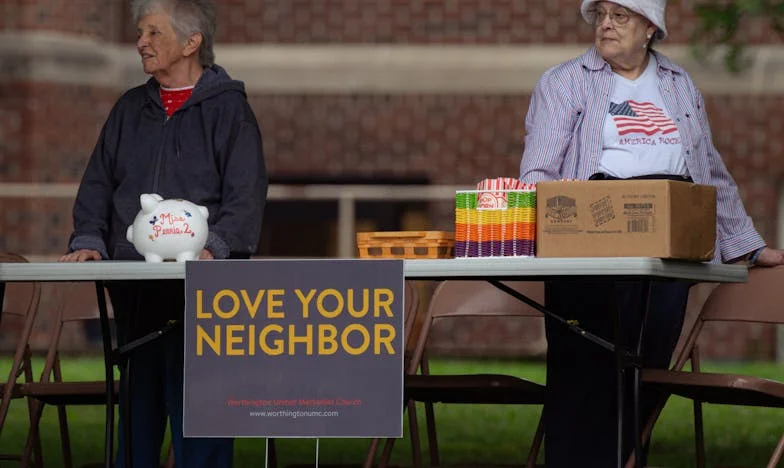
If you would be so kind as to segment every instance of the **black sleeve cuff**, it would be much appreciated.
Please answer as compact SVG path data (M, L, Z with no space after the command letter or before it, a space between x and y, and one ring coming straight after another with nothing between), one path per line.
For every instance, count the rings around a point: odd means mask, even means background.
M210 230L208 237L205 247L208 251L209 250L213 257L217 259L225 259L229 257L230 251L229 245L219 236Z
M99 252L103 260L108 260L109 258L107 249L103 240L94 236L80 235L73 238L70 243L68 251L71 252L84 249L89 250L93 250Z

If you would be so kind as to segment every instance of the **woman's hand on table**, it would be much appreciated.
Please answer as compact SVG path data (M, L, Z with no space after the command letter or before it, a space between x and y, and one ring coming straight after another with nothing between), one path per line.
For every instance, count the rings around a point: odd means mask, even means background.
M93 261L97 261L102 259L100 254L98 251L86 249L81 249L69 253L64 255L60 257L59 262L78 262Z
M214 257L210 251L206 249L202 249L202 250L199 257L200 260L209 260L214 259Z
M754 266L771 267L784 265L784 250L775 249L764 247L757 258Z

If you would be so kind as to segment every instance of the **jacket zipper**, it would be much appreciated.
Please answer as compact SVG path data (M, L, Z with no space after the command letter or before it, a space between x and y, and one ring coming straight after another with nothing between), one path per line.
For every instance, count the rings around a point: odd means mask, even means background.
M163 134L161 143L159 148L158 153L155 164L154 176L153 183L152 193L158 193L159 187L159 181L162 164L163 164L164 150L166 143L166 125L169 120L168 116L164 121L162 125Z

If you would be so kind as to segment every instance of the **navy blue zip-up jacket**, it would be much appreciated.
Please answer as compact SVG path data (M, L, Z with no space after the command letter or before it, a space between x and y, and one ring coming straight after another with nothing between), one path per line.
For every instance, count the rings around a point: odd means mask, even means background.
M180 198L208 207L209 213L209 235L206 246L216 259L255 254L259 238L268 182L264 161L260 131L255 117L247 101L243 83L232 79L221 67L214 65L205 69L188 100L168 119L160 99L158 83L152 78L144 85L129 90L116 103L105 124L82 179L73 209L74 229L68 250L89 249L98 250L105 259L144 259L124 237L140 208L139 196L143 193L157 193L165 199Z

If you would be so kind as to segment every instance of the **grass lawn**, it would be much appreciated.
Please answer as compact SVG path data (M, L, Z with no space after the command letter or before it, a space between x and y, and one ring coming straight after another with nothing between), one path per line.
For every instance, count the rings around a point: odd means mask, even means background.
M539 416L540 407L441 405L436 407L440 451L443 464L474 462L493 464L523 462ZM704 410L708 465L759 467L764 466L784 428L784 419L777 409L706 406ZM660 467L695 467L691 402L678 398L671 398L654 433L650 464ZM74 459L77 465L100 461L103 453L103 409L99 407L71 407L68 413ZM432 373L498 372L524 376L542 383L545 379L543 364L481 361L439 361L431 363ZM319 464L362 463L369 439L322 439L319 443ZM0 453L18 452L23 445L27 428L26 407L21 400L13 403L8 420L0 438ZM312 463L315 458L315 440L289 439L277 441L279 465ZM45 412L42 430L45 467L62 467L56 411L49 407ZM782 376L782 366L771 363L715 363L704 366L706 371L743 373L778 378ZM235 467L264 467L264 439L242 439L235 442ZM102 379L102 361L98 358L69 358L63 372L67 379ZM406 439L396 441L392 459L395 464L410 464L410 441ZM0 369L9 369L9 358L0 358ZM420 407L421 430L424 430L423 412ZM2 467L16 465L0 463Z

